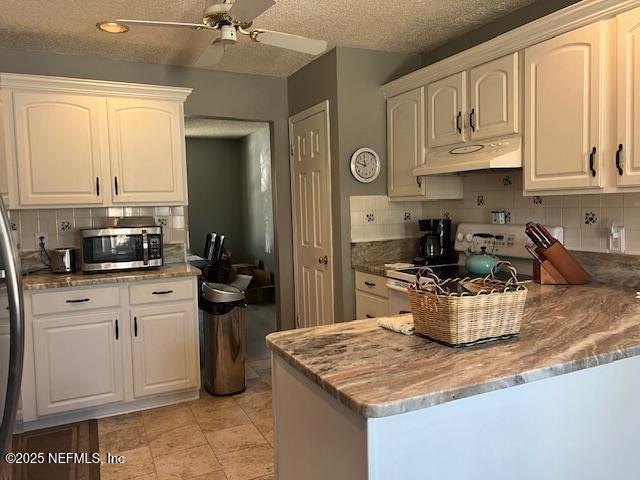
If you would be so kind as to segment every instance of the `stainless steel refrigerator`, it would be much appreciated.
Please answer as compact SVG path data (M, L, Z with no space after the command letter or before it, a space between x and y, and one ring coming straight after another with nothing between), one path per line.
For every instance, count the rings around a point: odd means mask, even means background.
M0 451L2 455L0 462L0 478L10 478L11 473L10 466L4 462L4 454L11 449L12 438L20 394L24 348L24 315L22 301L22 289L20 265L7 213L0 197L0 412L2 412L2 423L0 427Z

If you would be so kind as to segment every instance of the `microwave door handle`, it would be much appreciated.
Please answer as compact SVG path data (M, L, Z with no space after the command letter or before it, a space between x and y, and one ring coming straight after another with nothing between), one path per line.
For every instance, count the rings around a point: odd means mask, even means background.
M143 228L142 233L143 257L143 263L144 265L148 265L149 261L149 246L147 230Z

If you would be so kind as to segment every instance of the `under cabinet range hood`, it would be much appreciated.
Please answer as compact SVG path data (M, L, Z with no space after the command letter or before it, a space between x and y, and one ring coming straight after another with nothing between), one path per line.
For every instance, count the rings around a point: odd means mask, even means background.
M482 142L467 143L460 145L431 149L427 154L426 162L413 170L413 175L418 176L439 175L478 170L510 168L522 168L522 140L520 136L511 136Z

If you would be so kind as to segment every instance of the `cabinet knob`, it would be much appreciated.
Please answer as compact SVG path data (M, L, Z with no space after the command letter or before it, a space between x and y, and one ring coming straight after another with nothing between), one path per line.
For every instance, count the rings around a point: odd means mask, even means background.
M475 108L472 108L469 118L470 122L470 126L473 132L475 132L476 127L475 122Z

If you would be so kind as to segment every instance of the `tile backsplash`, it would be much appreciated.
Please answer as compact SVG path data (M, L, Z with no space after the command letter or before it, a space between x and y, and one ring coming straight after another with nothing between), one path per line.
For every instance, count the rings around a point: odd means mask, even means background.
M20 251L30 251L39 249L35 239L36 233L46 233L48 238L48 248L80 247L79 242L78 230L91 227L101 227L109 224L111 217L150 216L155 217L157 224L163 226L164 243L186 243L187 239L185 215L186 207L177 207L128 207L26 210L9 210L9 217L16 242Z
M498 173L483 173L467 174L464 178L464 200L417 202L390 202L387 196L365 196L351 197L351 242L373 241L413 237L419 235L417 219L446 216L456 223L463 222L490 223L492 210L505 210L508 223L523 224L530 220L552 226L563 226L565 230L565 243L569 249L596 252L607 252L608 231L612 225L626 227L626 253L640 255L640 193L523 197L522 192L522 176L520 172Z

